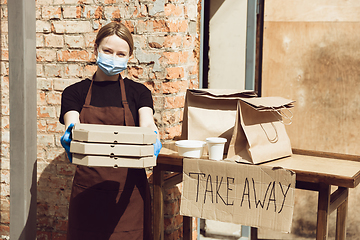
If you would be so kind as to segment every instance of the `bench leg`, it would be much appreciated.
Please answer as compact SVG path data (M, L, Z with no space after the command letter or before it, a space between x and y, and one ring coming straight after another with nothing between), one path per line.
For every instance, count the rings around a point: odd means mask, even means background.
M258 228L254 227L251 227L251 238L249 239L254 240L258 240Z
M153 170L153 223L153 232L154 240L163 240L164 238L164 226L163 197L163 175L160 167L154 167Z
M346 238L346 223L348 208L348 199L347 199L338 207L337 211L336 228L336 240L345 240Z
M328 218L329 214L330 198L331 188L330 190L330 185L326 184L320 183L318 193L319 191L318 200L318 206L317 221L317 225L316 240L326 240L328 236Z
M192 227L193 229L192 224L193 219L192 217L184 216L183 217L183 239L186 240L192 240Z

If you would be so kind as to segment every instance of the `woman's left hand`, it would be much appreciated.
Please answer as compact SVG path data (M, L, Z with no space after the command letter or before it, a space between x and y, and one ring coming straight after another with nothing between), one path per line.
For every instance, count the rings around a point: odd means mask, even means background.
M72 128L74 127L74 123L71 123L66 130L63 136L62 136L60 141L67 154L69 161L72 162L72 155L70 151L70 144L72 140Z
M156 138L156 143L152 144L154 145L154 155L157 157L159 154L162 147L162 144L158 138ZM153 131L157 134L158 134L157 131Z

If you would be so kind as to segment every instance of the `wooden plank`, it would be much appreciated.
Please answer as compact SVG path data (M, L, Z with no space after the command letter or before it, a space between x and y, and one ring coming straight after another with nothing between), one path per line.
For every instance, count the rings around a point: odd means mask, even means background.
M360 97L358 88L360 71L360 48L358 43L360 38L360 23L342 22L318 22L314 23L304 22L265 22L263 57L262 96L280 96L295 100L295 106L292 110L294 115L292 124L286 128L293 148L356 155L360 156L360 149L357 145L360 141L359 127L360 115Z
M330 194L330 185L324 184L320 184L319 194L318 199L318 206L317 221L317 225L316 240L325 240L327 239L328 231L328 220L329 214Z
M348 198L348 188L345 188L339 187L335 192L331 194L330 200L330 204L329 213L331 213L335 210L339 208L338 207L342 205L344 201L346 201Z
M349 178L354 180L357 176L360 171L360 162L340 160L330 158L326 158L310 156L293 154L292 156L265 163L260 165L271 166L275 167L278 166L288 169L301 172L306 172L314 177L323 175L324 176L332 176L345 179ZM336 185L336 182L332 184L332 185Z
M182 182L182 173L172 173L169 177L168 175L164 181L163 188L163 189L167 189L170 188L179 183Z
M360 1L356 0L293 0L289 1L279 0L273 0L269 1L265 1L265 21L275 21L286 22L288 21L299 22L356 22L360 21Z
M358 155L354 155L344 154L325 152L319 151L315 151L300 149L295 149L293 148L292 150L294 154L303 155L313 156L327 158L331 158L341 160L347 160L356 161L360 162L360 156Z

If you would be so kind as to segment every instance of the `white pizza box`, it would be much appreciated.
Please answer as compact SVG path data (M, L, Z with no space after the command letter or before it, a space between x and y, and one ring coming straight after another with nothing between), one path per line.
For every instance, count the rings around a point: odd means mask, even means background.
M71 153L75 153L89 155L96 155L119 156L136 156L134 157L150 156L154 155L154 145L139 145L131 144L133 145L125 144L118 144L110 143L112 144L102 143L89 143L85 142L71 141L70 150Z
M142 168L156 166L156 158L155 156L145 157L118 157L102 156L86 155L73 153L72 162L74 164L92 167L117 167L138 168Z
M145 127L122 126L112 125L88 124L84 124L76 123L72 131L72 139L76 141L88 142L109 143L139 144L152 144L156 142L156 135L154 131L149 128Z

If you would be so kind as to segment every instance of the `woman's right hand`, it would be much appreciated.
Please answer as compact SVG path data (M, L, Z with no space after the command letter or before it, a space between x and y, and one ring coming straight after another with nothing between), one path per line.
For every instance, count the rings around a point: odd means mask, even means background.
M70 144L72 140L72 128L74 127L74 123L71 123L66 130L63 136L62 136L60 140L61 144L64 148L67 154L69 161L72 162L72 154L70 152Z

